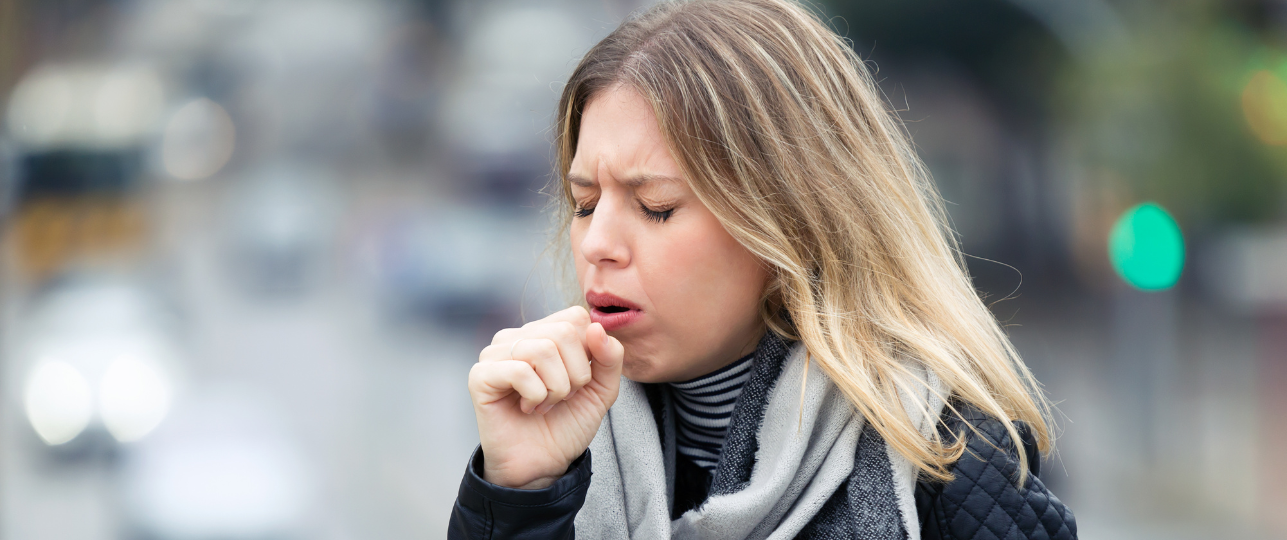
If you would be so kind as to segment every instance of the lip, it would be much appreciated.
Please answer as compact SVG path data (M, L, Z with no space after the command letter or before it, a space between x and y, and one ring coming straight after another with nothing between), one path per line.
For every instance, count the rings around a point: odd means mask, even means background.
M642 311L636 304L606 292L591 291L586 293L586 301L590 308L590 315L592 322L600 323L609 332L623 328L636 320L642 315ZM617 306L627 308L626 311L611 313L599 310L601 306Z

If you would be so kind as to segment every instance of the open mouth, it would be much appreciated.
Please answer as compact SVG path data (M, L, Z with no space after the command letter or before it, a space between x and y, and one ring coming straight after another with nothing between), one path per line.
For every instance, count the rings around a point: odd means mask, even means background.
M612 294L604 292L588 291L586 295L587 304L594 310L607 314L613 314L640 309L636 304Z
M601 323L606 331L616 331L624 328L640 318L643 309L630 301L606 292L588 291L586 295L587 304L591 309L590 314L592 322Z

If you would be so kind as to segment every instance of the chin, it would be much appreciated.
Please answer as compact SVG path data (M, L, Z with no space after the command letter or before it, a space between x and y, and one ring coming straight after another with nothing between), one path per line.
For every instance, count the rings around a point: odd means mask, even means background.
M651 366L644 362L628 358L624 362L622 373L625 378L636 382L645 383L649 382L647 375L652 371Z
M643 358L635 358L627 354L623 366L623 376L630 380L641 383L650 383L665 382L663 374L659 373L657 367L651 360Z

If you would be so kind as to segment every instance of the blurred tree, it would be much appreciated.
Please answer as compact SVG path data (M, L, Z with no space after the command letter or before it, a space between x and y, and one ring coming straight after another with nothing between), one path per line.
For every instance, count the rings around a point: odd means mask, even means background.
M1148 11L1133 13L1131 46L1121 50L1103 50L1090 63L1074 66L1061 76L1059 92L1053 96L1062 123L1067 127L1090 169L1113 171L1096 179L1099 183L1125 181L1122 205L1141 200L1156 200L1174 211L1184 225L1200 228L1223 223L1259 223L1282 217L1284 175L1287 171L1287 150L1258 141L1252 129L1266 118L1246 115L1244 94L1264 88L1269 67L1285 66L1282 53L1267 45L1265 34L1242 21L1234 3L1213 2L1148 4Z
M823 4L822 15L830 19L834 28L851 40L859 54L880 66L884 63L896 67L925 58L945 58L962 66L986 86L997 102L1006 104L1003 113L1008 120L1021 123L1041 123L1045 116L1045 98L1052 75L1065 58L1055 39L1043 25L1029 13L1007 0L983 0L966 3L949 0L871 0L859 1L831 0ZM877 69L877 80L885 79ZM891 96L895 101L902 96Z
M1060 68L1074 57L1044 20L1015 0L954 1L950 0L833 0L818 7L836 31L850 39L857 53L868 62L890 103L908 124L918 148L949 204L948 209L965 251L980 258L968 261L977 286L996 298L1007 296L1021 279L1016 270L1050 284L1066 283L1066 234L1060 221L1058 189L1052 180L1047 150L1050 146L1050 94Z

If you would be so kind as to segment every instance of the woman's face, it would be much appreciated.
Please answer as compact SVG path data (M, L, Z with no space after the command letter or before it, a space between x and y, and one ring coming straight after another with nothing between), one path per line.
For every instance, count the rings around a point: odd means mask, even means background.
M668 382L688 380L710 372L754 350L764 330L756 309L768 276L759 261L724 229L712 212L699 201L667 147L651 107L636 91L619 85L592 98L583 114L576 151L568 176L577 210L569 232L579 280L594 321L599 323L625 346L624 376L639 382Z

